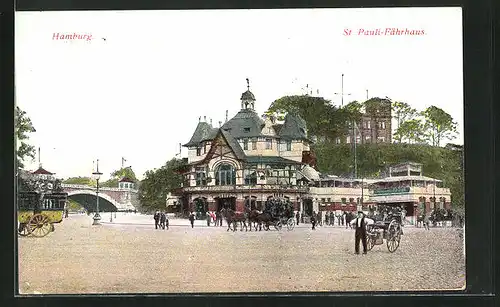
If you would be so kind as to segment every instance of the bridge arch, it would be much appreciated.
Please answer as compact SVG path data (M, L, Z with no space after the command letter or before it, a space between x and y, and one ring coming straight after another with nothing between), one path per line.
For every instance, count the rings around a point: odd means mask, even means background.
M91 190L77 190L73 191L68 191L68 199L73 200L83 206L87 211L91 212L95 212L97 205L96 196L96 192ZM105 193L99 193L99 212L112 212L117 211L121 207L119 203Z

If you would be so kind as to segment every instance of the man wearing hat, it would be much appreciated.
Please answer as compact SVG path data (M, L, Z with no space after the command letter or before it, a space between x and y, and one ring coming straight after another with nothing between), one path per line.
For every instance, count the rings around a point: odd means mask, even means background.
M364 217L364 212L362 211L358 211L358 217L352 220L350 223L355 229L355 253L359 255L359 246L360 240L361 240L363 247L363 254L367 254L367 241L366 226L374 223L375 222L371 219L367 218Z

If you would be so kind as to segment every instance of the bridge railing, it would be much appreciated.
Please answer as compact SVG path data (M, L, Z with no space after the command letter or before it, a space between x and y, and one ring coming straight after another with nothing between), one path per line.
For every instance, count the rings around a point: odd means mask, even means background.
M96 190L96 187L86 185L74 184L61 184L62 189L63 188L78 189L92 190ZM114 191L118 192L129 191L133 193L137 193L139 191L135 189L120 188L102 187L100 187L99 190L102 191Z

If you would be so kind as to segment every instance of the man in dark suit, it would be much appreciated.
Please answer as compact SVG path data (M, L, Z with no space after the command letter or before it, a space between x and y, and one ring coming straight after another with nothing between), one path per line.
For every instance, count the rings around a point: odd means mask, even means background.
M363 247L363 254L367 254L367 240L366 225L373 224L374 222L373 220L364 217L364 213L361 211L358 212L358 217L352 220L350 223L355 229L355 253L359 255L359 244L361 240Z

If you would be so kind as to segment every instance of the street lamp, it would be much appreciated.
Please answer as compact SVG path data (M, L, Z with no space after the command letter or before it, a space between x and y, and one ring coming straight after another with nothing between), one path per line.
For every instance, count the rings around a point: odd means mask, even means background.
M93 218L94 222L93 221L93 225L100 225L100 222L101 218L99 214L99 180L102 173L100 173L98 167L99 161L97 158L97 162L96 171L92 173L92 178L96 180L97 183L96 188L96 212Z

